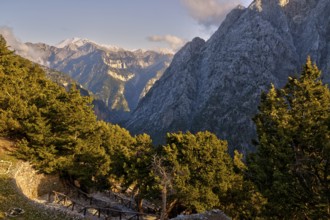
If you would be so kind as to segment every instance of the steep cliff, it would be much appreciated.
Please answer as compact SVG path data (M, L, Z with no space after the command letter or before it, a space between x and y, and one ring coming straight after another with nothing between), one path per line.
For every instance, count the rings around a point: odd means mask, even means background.
M309 54L323 71L325 81L329 83L330 75L330 0L256 0L247 8L239 6L232 11L211 38L206 42L198 38L189 43L175 55L171 64L159 81L157 81L147 95L143 98L125 126L134 133L148 132L158 142L164 141L166 132L177 131L191 131L208 130L214 132L221 138L228 140L231 148L251 149L251 140L256 137L252 119L256 112L261 92L267 90L272 82L277 86L282 86L286 83L288 75L294 75L300 72L301 67Z

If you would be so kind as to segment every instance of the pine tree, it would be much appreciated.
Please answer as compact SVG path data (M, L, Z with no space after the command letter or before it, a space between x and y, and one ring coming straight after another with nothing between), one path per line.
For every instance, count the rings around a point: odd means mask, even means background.
M268 93L262 95L258 113L255 118L259 142L257 146L257 152L249 158L249 164L250 174L260 190L268 199L268 206L264 213L269 215L287 219L326 219L330 217L329 189L330 177L330 122L330 92L328 87L322 83L320 77L321 73L315 64L314 65L309 57L299 79L290 77L286 86L278 91L273 85Z
M186 208L188 212L202 212L215 206L219 205L219 200L216 191L220 192L228 187L229 181L227 170L227 165L230 161L230 157L224 153L227 149L226 142L218 140L212 133L198 133L194 135L190 133L185 134L179 133L177 134L171 134L167 136L167 144L164 148L165 163L174 168L176 175L174 175L173 184L176 192L175 196L179 203Z

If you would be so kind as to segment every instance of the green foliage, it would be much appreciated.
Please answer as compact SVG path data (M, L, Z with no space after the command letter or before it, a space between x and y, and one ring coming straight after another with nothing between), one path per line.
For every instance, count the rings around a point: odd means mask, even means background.
M186 207L187 210L191 212L202 212L215 206L219 205L219 200L216 192L220 192L220 188L227 188L229 181L226 177L227 173L226 165L230 159L224 153L226 150L226 143L217 139L215 136L210 133L198 133L196 136L190 133L185 134L181 133L176 134L168 134L167 139L167 144L164 148L164 155L166 163L174 169L173 185L175 192L176 190L175 196L180 204Z
M151 171L152 161L152 157L155 152L155 150L152 144L152 141L149 135L145 134L142 134L135 137L135 143L131 147L132 155L128 158L127 163L126 172L127 172L126 176L125 181L129 183L134 183L136 188L138 189L141 197L149 197L150 193L153 188L155 183L154 178Z
M235 174L233 177L231 184L232 184L231 188L221 197L221 208L226 214L230 216L234 219L258 219L261 214L263 208L267 202L267 201L261 193L259 193L254 184L250 180L245 178L248 168L242 161L243 155L234 150L234 155L233 162Z
M155 149L152 144L152 141L149 135L142 134L135 137L135 142L130 147L131 156L126 159L125 174L124 182L127 186L129 185L134 186L133 191L134 196L140 210L142 212L142 200L144 199L153 200L159 196L158 192L159 186L156 181L155 176L152 171L152 158L155 153Z
M138 204L141 205L142 199L145 198L151 199L154 197L157 187L154 177L151 170L152 157L155 151L149 135L143 134L133 137L130 135L128 131L116 125L109 125L109 131L106 143L106 147L111 158L111 166L110 175L125 189L133 185L133 193Z
M167 144L163 149L163 155L165 164L169 169L173 169L172 189L174 193L169 198L170 202L177 201L178 206L189 212L200 212L217 207L222 209L233 217L240 218L248 218L257 215L264 201L260 195L256 194L251 183L244 184L243 175L238 171L244 166L237 153L236 166L227 151L227 142L220 140L213 134L209 132L200 132L195 135L189 133L168 134L167 139ZM249 202L253 199L257 201Z
M73 86L68 93L65 89L46 79L44 71L39 66L16 55L7 49L5 41L0 35L0 81L1 85L0 92L0 135L18 139L19 148L17 154L21 158L31 161L37 168L46 173L52 173L56 172L67 176L72 179L77 179L84 185L89 185L98 181L98 177L108 172L109 168L109 158L106 154L101 137L97 134L101 126L97 121L92 109L90 98L80 96L79 91Z
M249 166L251 179L256 183L261 193L267 197L268 201L264 214L271 217L290 219L326 219L330 217L329 208L330 191L329 187L330 179L330 131L329 127L330 117L330 92L327 86L323 84L320 78L321 73L309 58L299 79L291 78L283 89L277 90L273 85L268 93L262 95L258 113L255 118L259 141L256 153L249 158Z
M107 154L111 159L110 169L109 174L109 178L115 179L118 181L123 182L122 178L126 178L126 170L128 161L134 153L131 148L135 142L135 140L129 133L126 129L119 127L121 126L109 124L102 122L103 126L103 130L101 138L103 143L102 145L105 149Z

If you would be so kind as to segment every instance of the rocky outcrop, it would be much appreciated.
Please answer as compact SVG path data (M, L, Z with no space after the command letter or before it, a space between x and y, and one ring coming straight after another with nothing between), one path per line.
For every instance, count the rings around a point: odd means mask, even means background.
M207 211L203 213L187 215L180 215L174 218L171 218L171 220L215 220L213 219L220 220L231 220L231 218L226 215L220 210L216 209L217 210L213 210Z
M141 101L129 121L125 124L127 128L135 134L145 132L150 134L156 142L164 141L165 133L173 131L193 131L208 130L214 132L221 138L228 140L231 148L251 149L251 139L256 138L254 125L252 118L256 114L261 92L267 90L272 83L279 87L286 83L288 76L299 73L309 54L312 58L323 71L325 81L329 83L330 65L330 0L256 0L247 8L239 6L232 11L211 38L206 43L200 39L195 39L180 50L174 57L172 63L161 78Z

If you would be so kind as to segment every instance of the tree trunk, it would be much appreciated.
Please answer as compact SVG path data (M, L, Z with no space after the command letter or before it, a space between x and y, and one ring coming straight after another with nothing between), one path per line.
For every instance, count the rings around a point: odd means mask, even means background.
M162 192L161 197L162 195L162 204L161 213L160 220L166 220L167 218L167 210L166 206L167 202L167 187L165 186L163 186Z
M178 199L176 199L170 203L167 209L167 216L169 216L169 214L170 214L177 203Z
M145 212L143 210L143 200L139 195L138 199L137 204L138 202L138 211L141 213Z
M133 189L133 192L132 192L134 199L136 203L137 209L140 213L143 213L143 199L140 194L140 190L136 185Z

